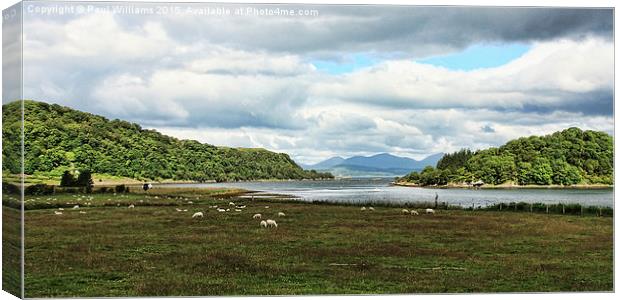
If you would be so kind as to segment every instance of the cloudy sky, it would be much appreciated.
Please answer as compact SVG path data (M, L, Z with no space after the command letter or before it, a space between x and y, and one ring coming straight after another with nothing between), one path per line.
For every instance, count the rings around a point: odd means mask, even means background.
M113 118L125 119L173 136L219 145L243 147L261 147L290 154L299 163L314 163L332 156L368 155L384 152L416 158L466 147L476 149L500 145L516 137L551 133L571 126L613 132L613 18L611 10L544 8L504 8L460 7L228 5L229 15L206 14L205 8L217 9L222 5L180 5L164 14L151 5L125 7L123 13L110 13L115 8L103 3L97 5L99 12L88 11L92 6L73 12L35 3L24 6L24 97L64 105ZM296 15L262 15L252 8L293 11Z

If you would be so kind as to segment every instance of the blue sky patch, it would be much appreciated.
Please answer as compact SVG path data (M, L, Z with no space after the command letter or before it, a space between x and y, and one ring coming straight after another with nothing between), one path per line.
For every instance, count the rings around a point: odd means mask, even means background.
M420 63L429 64L439 66L454 70L461 70L465 71L483 68L488 68L497 67L508 63L520 57L531 49L530 45L519 43L493 45L485 44L473 45L460 52L446 55L432 57L416 61Z
M377 63L378 60L366 54L353 54L346 57L343 61L321 60L314 60L310 62L312 64L320 71L335 75L340 74L348 73L364 68L369 67Z

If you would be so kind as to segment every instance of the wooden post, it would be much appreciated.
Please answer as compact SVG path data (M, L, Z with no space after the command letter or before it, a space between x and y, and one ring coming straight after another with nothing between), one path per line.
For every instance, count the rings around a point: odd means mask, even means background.
M475 209L475 205L476 204L472 203L472 211L476 210Z
M546 204L546 214L549 214L549 206L550 205Z
M517 204L515 201L514 209L515 213L517 210Z
M580 213L582 217L583 215L583 205L580 205Z
M563 203L562 206L562 214L565 214L565 207Z
M599 216L602 217L603 216L602 213L602 209L603 208L599 207Z
M499 209L501 212L502 208L502 203L500 203Z
M530 203L530 213L534 212L533 211L533 204Z

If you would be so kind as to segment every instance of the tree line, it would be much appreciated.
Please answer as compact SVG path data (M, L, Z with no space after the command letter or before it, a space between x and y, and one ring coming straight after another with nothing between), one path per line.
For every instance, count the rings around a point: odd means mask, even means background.
M501 147L475 151L465 149L446 155L437 163L436 167L427 167L420 172L413 172L399 180L416 183L422 185L445 185L449 183L470 183L481 180L486 184L499 184L511 182L521 185L549 185L600 184L613 184L613 139L608 133L588 130L584 131L578 128L573 127L550 135L525 137L510 141Z
M223 181L270 179L313 179L334 178L330 173L303 170L286 154L272 152L264 149L219 147L190 140L182 140L164 135L154 130L143 129L137 124L119 120L109 120L104 117L53 104L31 101L24 101L24 174L46 173L60 178L65 171L86 170L95 173L147 180L173 179L178 180L206 181L210 180ZM19 158L20 152L20 101L3 105L3 171L15 174L20 172Z

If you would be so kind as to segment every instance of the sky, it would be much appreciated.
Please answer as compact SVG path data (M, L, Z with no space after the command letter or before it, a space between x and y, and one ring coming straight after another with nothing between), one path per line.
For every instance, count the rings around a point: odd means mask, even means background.
M134 4L119 11L105 3L90 4L77 13L48 3L31 2L24 7L24 98L55 103L108 117L128 120L172 136L232 147L260 147L288 154L299 163L310 164L335 156L371 155L384 152L419 159L434 153L493 147L522 136L543 135L574 126L613 133L613 10L598 9L466 7L245 5L181 4L164 14L151 4ZM297 15L273 15L276 10L293 12Z

